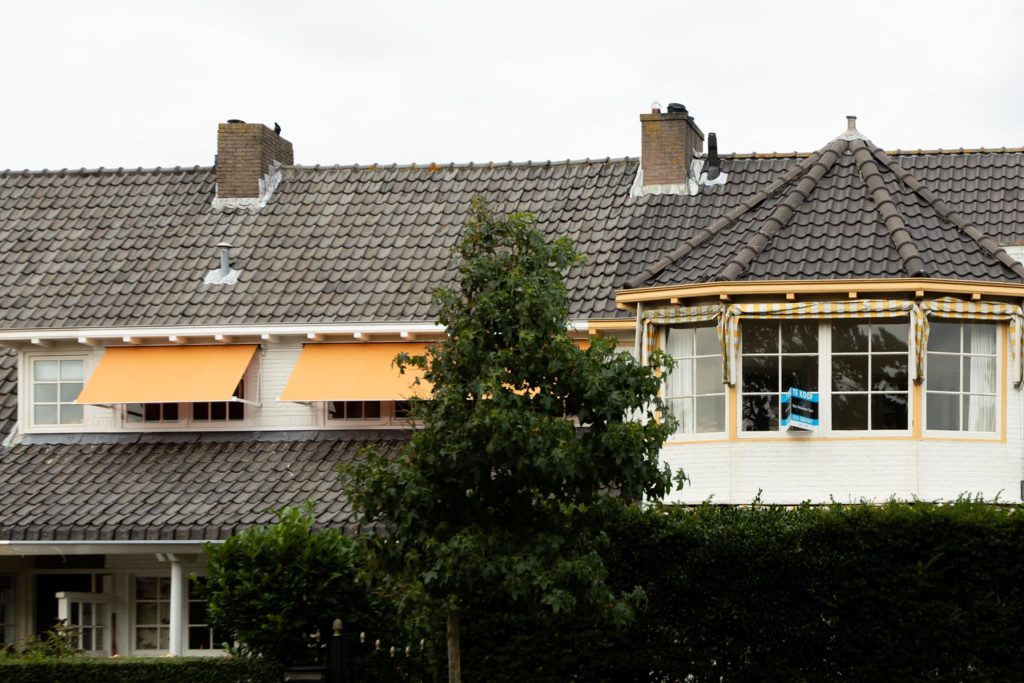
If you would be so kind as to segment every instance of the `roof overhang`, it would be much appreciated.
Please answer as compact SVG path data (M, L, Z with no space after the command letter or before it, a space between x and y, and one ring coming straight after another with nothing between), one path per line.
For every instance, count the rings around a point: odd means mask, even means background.
M639 303L662 302L678 303L678 300L705 297L718 297L726 300L735 296L759 296L768 295L793 296L800 295L804 297L817 295L840 296L856 298L884 293L901 293L911 297L922 297L932 294L947 295L996 296L1018 298L1024 297L1024 284L1005 283L989 281L948 280L928 278L906 278L902 279L733 281L699 283L620 290L616 292L616 303L630 308Z
M79 541L0 541L0 556L23 556L28 557L42 555L127 555L163 553L168 554L201 554L206 543L222 544L225 540L193 541L172 540L164 541Z

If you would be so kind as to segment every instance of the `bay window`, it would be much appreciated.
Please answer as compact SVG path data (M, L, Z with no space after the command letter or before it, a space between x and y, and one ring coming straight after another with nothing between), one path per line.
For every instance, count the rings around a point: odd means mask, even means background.
M996 324L941 320L931 320L928 342L926 372L926 430L994 433L997 428L996 412L998 403L997 346Z
M725 403L726 393L723 381L723 364L720 344L714 326L698 326L694 327L671 327L666 330L666 349L675 361L675 366L667 378L664 393L665 402L677 421L677 432L687 434L720 433L725 432Z

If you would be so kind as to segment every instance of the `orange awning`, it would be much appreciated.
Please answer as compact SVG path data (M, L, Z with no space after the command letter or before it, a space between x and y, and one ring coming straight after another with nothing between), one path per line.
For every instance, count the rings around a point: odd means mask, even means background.
M107 349L76 401L81 404L165 403L215 401L225 401L231 399L256 350L257 345L149 347L115 347Z
M279 400L305 402L320 401L369 400L403 400L416 396L423 398L429 396L431 388L425 382L413 388L413 382L423 374L417 369L410 368L402 375L392 361L401 351L413 355L423 355L427 346L423 343L322 343L306 345Z

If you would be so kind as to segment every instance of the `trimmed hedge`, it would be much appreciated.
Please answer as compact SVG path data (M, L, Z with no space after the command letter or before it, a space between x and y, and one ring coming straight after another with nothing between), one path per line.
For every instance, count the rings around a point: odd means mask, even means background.
M84 656L43 659L0 659L0 681L7 683L261 683L278 683L281 679L281 670L275 665L258 659L221 657L191 658L95 658Z
M643 586L649 601L630 626L618 630L518 611L512 606L482 605L463 620L465 680L642 681L707 680L1020 680L1024 663L1024 509L965 501L950 505L902 504L783 508L764 506L749 507L656 508L631 514L618 529L611 530L610 581L622 590Z

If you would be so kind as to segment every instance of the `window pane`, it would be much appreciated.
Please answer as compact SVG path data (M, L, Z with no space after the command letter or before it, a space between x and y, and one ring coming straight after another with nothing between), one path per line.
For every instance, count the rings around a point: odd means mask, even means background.
M34 408L34 413L33 420L36 425L58 424L58 409L57 405L36 405Z
M158 640L157 639L157 628L136 628L136 649L157 649Z
M157 602L158 610L159 624L166 625L170 623L170 605L169 601ZM170 597L165 594L165 598Z
M748 356L744 355L742 359L742 388L744 392L778 392L778 356Z
M884 394L873 394L871 400L872 404L871 409L871 428L875 430L905 430L908 425L908 404L907 395L903 393L888 393Z
M742 408L743 431L769 431L778 429L778 395L765 395L763 396L744 396Z
M367 419L380 419L381 405L379 401L368 401L364 403L363 409L364 417Z
M678 399L671 399L667 401L668 408L677 421L676 433L693 433L693 399L687 398L680 398Z
M207 624L207 605L205 601L190 601L188 608L188 624Z
M837 391L866 391L868 374L868 355L851 355L849 356L834 356L832 360L832 390Z
M666 350L668 354L674 357L693 356L693 338L694 334L692 329L684 328L669 328L667 331L667 346Z
M157 590L157 579L154 577L138 577L136 580L136 600L156 599L158 597Z
M963 425L965 430L985 432L994 432L996 428L996 402L994 396L972 396L968 395L963 397Z
M792 388L798 388L810 391L817 391L818 385L818 356L782 356L782 391Z
M170 577L161 577L157 579L157 581L160 595L162 599L168 599L170 594Z
M72 382L68 383L60 383L60 398L61 402L74 402L82 390L83 386L81 382Z
M721 347L718 341L716 327L700 327L695 328L696 344L696 355L710 355L721 354Z
M60 424L81 424L84 420L84 406L72 404L64 404L60 406Z
M209 419L212 421L221 421L226 419L227 413L226 404L223 402L215 402L210 404L210 415Z
M81 639L81 645L82 649L87 650L92 650L92 628L87 628L85 629L80 629Z
M940 355L928 353L927 364L926 381L929 389L937 391L960 391L960 355Z
M832 414L833 430L866 430L868 426L868 394L835 394L832 398Z
M703 433L723 432L725 428L725 403L723 395L712 395L714 396L697 397L696 402L696 432Z
M832 350L836 352L868 352L868 324L854 320L837 320L832 323Z
M205 627L190 627L188 630L188 649L194 650L207 649L211 649L211 644L210 639L211 633L209 628Z
M159 649L164 650L169 650L169 628L160 628L158 634L159 636L158 641L159 645Z
M209 403L193 403L193 419L198 420L209 420Z
M142 625L153 625L158 623L158 612L157 603L153 602L136 602L136 623Z
M144 404L143 409L144 421L159 421L161 418L161 404Z
M964 356L963 361L963 391L974 393L996 393L996 358L989 356Z
M225 404L227 405L228 417L229 420L243 420L244 418L245 404L238 402L232 402Z
M783 321L781 325L782 353L794 353L817 352L818 348L818 321Z
M80 381L84 380L83 369L84 364L82 360L64 360L60 362L60 378L64 381Z
M178 412L178 403L167 403L163 404L163 419L169 421L176 421L179 419Z
M774 321L745 320L741 322L742 348L744 354L753 353L774 353L778 351L778 323Z
M996 352L996 326L992 324L964 323L964 353L985 354L994 355Z
M891 391L895 390L904 391L908 388L908 359L906 354L894 355L875 355L871 356L872 374L872 391Z
M951 352L960 352L960 323L956 322L944 322L937 320L930 320L929 337L927 343L928 350L932 351Z
M678 361L668 376L666 383L666 396L679 396L693 394L693 367L694 361L690 359L683 359Z
M722 393L723 389L722 372L722 360L720 356L715 356L711 357L705 357L696 359L696 389L695 393L700 394Z
M34 379L37 381L57 381L59 378L59 361L47 360L34 361Z
M960 426L959 415L959 395L937 394L929 392L926 398L927 409L926 414L926 428L936 430L959 430Z
M55 383L36 383L34 386L34 399L36 403L57 402L58 398L58 385Z
M890 323L882 324L874 323L872 326L872 336L871 349L873 352L886 351L908 351L908 346L907 340L908 336L908 323Z
M346 403L346 417L349 419L361 419L363 416L363 403L359 401L351 401Z

